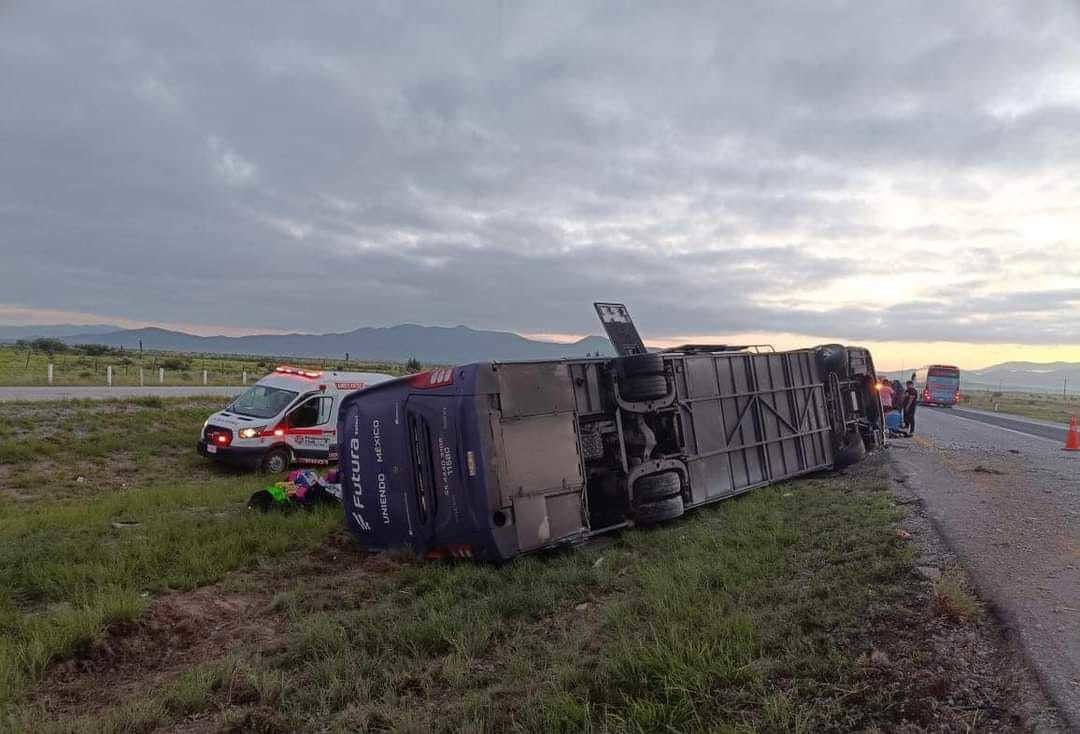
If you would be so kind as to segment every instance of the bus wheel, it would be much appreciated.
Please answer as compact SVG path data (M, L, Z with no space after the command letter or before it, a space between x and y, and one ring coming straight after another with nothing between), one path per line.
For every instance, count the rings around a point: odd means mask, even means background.
M837 344L827 344L816 347L817 362L824 373L834 373L842 377L846 377L848 372L847 357L847 350L843 345Z
M681 495L677 495L668 499L641 504L636 508L634 518L636 524L643 526L653 525L679 518L684 512L684 504Z
M662 398L668 394L668 384L665 374L657 375L642 375L626 377L620 386L620 394L625 400L633 402L645 402Z
M662 356L650 353L625 356L619 359L619 368L622 375L627 377L641 375L664 375L664 364Z
M863 460L866 454L866 448L862 438L856 430L848 433L843 444L836 451L834 462L834 467L839 469L856 464Z
M645 402L662 398L668 394L668 386L663 358L658 354L645 353L619 358L617 368L620 379L619 392L624 399L633 402Z
M640 477L634 484L634 498L636 503L648 503L668 498L681 493L681 480L679 474L674 471L667 471Z
M260 465L263 472L271 474L279 474L285 471L289 468L291 461L291 456L289 450L279 447L270 450L265 453L263 457Z

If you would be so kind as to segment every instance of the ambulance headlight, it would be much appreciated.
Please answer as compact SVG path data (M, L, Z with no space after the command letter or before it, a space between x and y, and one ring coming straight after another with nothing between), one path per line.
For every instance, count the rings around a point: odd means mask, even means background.
M257 437L265 427L247 427L240 430L238 434L240 438L249 439Z

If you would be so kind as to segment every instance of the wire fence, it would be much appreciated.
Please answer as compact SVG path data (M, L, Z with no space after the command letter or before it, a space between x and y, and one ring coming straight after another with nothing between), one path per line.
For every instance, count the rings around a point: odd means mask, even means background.
M87 353L74 349L60 353L50 353L27 348L0 346L0 385L17 386L76 386L83 385L144 386L160 385L175 386L240 386L253 383L283 364L322 370L363 371L403 374L406 370L403 364L322 358L258 357L184 354L180 353L129 352L113 351L97 354Z

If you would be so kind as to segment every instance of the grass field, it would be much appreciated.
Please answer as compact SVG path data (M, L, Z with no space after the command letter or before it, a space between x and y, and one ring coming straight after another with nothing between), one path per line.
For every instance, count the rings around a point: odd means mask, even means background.
M984 695L1000 710L1004 694L987 683L972 694L954 668L971 658L934 638L945 627L968 641L977 603L964 599L945 608L973 610L948 621L935 613L931 588L912 574L912 549L895 531L903 520L876 462L853 474L789 482L698 512L658 530L634 531L565 552L521 558L503 567L423 563L402 555L364 555L344 532L336 510L266 516L244 510L244 499L266 479L217 469L195 458L192 444L212 400L141 400L89 403L0 405L0 489L7 494L0 515L0 730L49 731L253 730L258 731L799 731L892 728L901 722L956 729L987 723Z
M157 352L124 352L112 351L101 354L91 354L95 349L72 348L67 351L52 354L4 344L0 349L0 386L42 386L48 384L48 363L54 364L54 385L106 385L108 365L113 367L113 384L131 386L140 385L140 367L146 385L201 385L205 369L208 385L240 385L246 371L249 385L281 364L318 369L335 369L353 371L379 372L397 375L406 373L405 364L351 360L347 363L342 360L287 357L228 356ZM164 381L159 383L159 368L165 368Z
M978 391L970 391L963 394L960 406L983 410L999 412L1067 424L1072 416L1080 415L1080 396L1070 396L1066 398L1059 394L1022 393Z

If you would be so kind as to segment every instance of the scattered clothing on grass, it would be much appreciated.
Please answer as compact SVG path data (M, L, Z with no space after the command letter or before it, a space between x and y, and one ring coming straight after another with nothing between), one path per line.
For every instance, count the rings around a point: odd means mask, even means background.
M330 502L341 503L341 489L339 484L329 482L312 470L298 470L290 473L286 481L278 482L252 494L248 502L248 509L257 509L263 512L274 510L287 511L300 508L309 509L317 504ZM337 478L336 471L333 478Z

